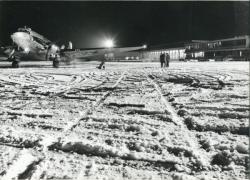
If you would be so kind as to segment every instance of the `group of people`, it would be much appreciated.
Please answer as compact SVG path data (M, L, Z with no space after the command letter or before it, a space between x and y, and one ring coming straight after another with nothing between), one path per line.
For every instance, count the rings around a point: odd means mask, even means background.
M170 57L168 53L162 53L161 52L160 57L161 68L168 67L169 67L169 65Z
M164 68L169 67L170 55L167 53L162 53L161 52L160 57L161 68ZM98 66L95 68L101 69L105 69L105 57L101 62L99 66Z

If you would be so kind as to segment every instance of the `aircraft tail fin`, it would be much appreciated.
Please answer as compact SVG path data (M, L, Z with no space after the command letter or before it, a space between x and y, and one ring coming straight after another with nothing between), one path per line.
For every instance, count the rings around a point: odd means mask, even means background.
M67 49L73 49L73 44L70 40L68 43L68 45Z

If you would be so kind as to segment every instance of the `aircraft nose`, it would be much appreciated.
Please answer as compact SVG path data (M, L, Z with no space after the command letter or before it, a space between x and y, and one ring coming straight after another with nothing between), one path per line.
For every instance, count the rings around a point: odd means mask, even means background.
M22 39L23 37L23 33L19 32L16 32L11 35L11 39L15 42L19 39Z
M29 39L30 39L29 35L23 32L16 32L12 34L11 37L11 38L15 44L24 49L28 46Z
M30 39L30 35L26 33L22 32L16 32L12 34L11 37L13 41L24 40L29 40Z

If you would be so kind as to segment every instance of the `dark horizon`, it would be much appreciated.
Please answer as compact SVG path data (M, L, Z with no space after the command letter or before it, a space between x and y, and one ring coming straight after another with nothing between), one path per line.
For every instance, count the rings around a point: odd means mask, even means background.
M0 24L1 28L0 35L0 45L7 45L11 43L10 34L14 32L20 27L27 26L51 40L59 44L64 44L68 41L72 41L75 47L82 48L100 47L100 41L105 37L114 37L117 46L135 46L145 44L154 45L187 41L194 39L207 40L217 39L249 34L249 2L152 2L84 2L78 1L74 2L62 1L33 2L29 1L25 2L5 2L0 2Z

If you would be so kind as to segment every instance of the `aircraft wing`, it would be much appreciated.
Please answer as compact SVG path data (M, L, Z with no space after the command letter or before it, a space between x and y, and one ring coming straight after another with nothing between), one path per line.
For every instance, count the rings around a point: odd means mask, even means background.
M14 53L12 52L15 47L16 46L9 46L3 47L3 45L0 49L0 57L5 57L6 59L7 60L11 53L12 54ZM0 59L3 60L3 58Z
M24 53L16 50L17 47L15 46L8 46L2 47L4 46L0 47L0 57L2 57L1 60L9 60L9 58L12 54L13 55L18 58L21 58L27 54Z
M135 46L137 47L132 47L114 48L101 48L83 49L78 49L66 50L62 52L65 55L71 58L72 59L81 59L90 58L96 56L103 56L103 58L106 53L119 53L133 51L143 49L145 49L145 46Z

